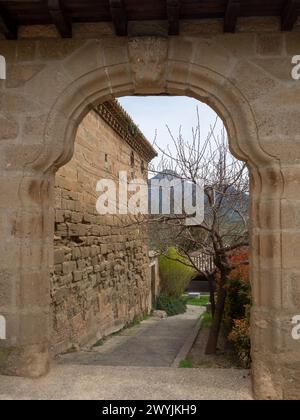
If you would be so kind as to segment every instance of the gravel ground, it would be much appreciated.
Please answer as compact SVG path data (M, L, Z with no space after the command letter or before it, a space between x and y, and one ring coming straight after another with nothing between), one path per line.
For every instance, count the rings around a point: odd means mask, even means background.
M153 400L251 400L251 383L248 371L225 369L194 369L118 367L77 365L63 365L54 367L47 377L37 380L32 380L20 378L0 377L0 399L65 400L136 400L140 399Z

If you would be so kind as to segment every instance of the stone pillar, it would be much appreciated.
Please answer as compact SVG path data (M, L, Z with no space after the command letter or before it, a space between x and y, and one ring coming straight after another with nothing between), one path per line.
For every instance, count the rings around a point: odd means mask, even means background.
M258 177L253 179L252 198L252 279L253 285L252 338L253 375L255 397L259 399L300 399L300 340L293 339L292 334L293 325L292 318L300 313L300 165L286 165L282 164L276 168L262 168Z
M0 374L34 377L38 377L47 373L49 360L48 355L49 312L49 275L50 257L53 241L53 215L51 209L51 195L53 176L33 171L28 173L25 168L21 171L15 170L1 171L0 182L0 315L6 319L6 340L0 340ZM1 165L2 169L8 165ZM13 168L13 163L9 166Z

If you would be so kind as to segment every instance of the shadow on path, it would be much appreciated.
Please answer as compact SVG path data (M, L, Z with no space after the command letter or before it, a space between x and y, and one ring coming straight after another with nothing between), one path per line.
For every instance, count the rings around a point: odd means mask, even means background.
M152 318L143 322L139 325L125 330L119 334L111 337L98 347L94 347L88 351L81 351L64 355L59 357L59 363L64 364L69 363L74 364L95 365L118 366L157 367L167 367L171 366L175 358L190 335L199 319L200 315L203 311L203 308L194 306L188 306L187 313L164 319L156 319Z

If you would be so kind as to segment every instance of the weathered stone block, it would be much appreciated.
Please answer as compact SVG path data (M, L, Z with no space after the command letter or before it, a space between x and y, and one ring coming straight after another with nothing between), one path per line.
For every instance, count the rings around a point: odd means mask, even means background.
M263 55L280 55L284 52L283 51L284 40L281 34L277 33L262 33L257 35L257 53Z
M54 252L54 263L55 265L62 264L65 260L65 254L64 250L60 249L55 249Z
M10 117L0 116L0 141L7 140L11 140L15 139L18 135L19 131L19 127L17 122Z
M80 271L74 271L73 276L73 278L74 282L78 282L82 280L83 276L83 273Z

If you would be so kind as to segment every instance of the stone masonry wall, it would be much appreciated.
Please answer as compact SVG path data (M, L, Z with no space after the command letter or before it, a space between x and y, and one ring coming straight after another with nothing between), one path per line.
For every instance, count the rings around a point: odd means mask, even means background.
M75 152L71 161L59 170L56 176L55 195L55 236L54 267L51 284L52 311L52 353L62 352L72 347L94 341L119 329L135 318L149 312L150 306L151 283L149 277L149 269L147 236L144 228L134 226L130 227L123 227L119 216L100 216L96 210L96 201L99 195L96 191L96 182L102 178L116 179L119 170L128 170L130 176L141 177L142 159L135 153L134 168L131 163L132 149L97 113L92 111L84 119L78 130L75 146ZM147 179L147 173L142 175Z
M49 368L49 271L53 257L53 174L73 154L74 132L84 114L96 103L127 95L188 95L209 104L220 115L227 128L231 150L236 157L247 162L251 175L250 205L251 209L251 279L253 287L253 303L251 321L252 369L254 396L259 399L300 399L300 340L294 340L291 332L294 327L291 321L300 313L300 81L292 77L295 56L300 54L300 19L292 32L281 32L281 22L279 18L239 18L235 34L223 33L224 23L222 19L182 22L180 36L165 37L159 30L160 23L142 24L128 37L117 37L98 24L74 26L73 39L61 39L54 26L46 27L37 26L20 28L20 40L0 40L0 52L7 60L7 79L0 81L0 313L6 320L6 340L0 340L0 374L38 377L47 373ZM67 294L68 290L78 288L71 275L65 285L57 275L52 280L53 311L57 325L52 335L52 342L61 343L61 348L69 346L75 336L60 307L80 313L75 297L82 293L82 306L91 308L90 302L95 290L90 285L73 294ZM76 245L84 238L82 249L90 237L72 230L72 221L63 219L55 235L62 237L67 225ZM84 309L83 323L94 326L92 310ZM79 230L86 230L88 223L75 224ZM107 286L107 296L117 290ZM102 316L109 310L97 310L97 314ZM65 297L58 298L65 293L75 301ZM141 290L135 286L132 295ZM112 245L112 239L102 245ZM67 320L77 315L69 313ZM76 177L72 182L79 187ZM93 192L94 185L85 194ZM62 269L59 262L55 270ZM67 339L66 325L70 331Z

